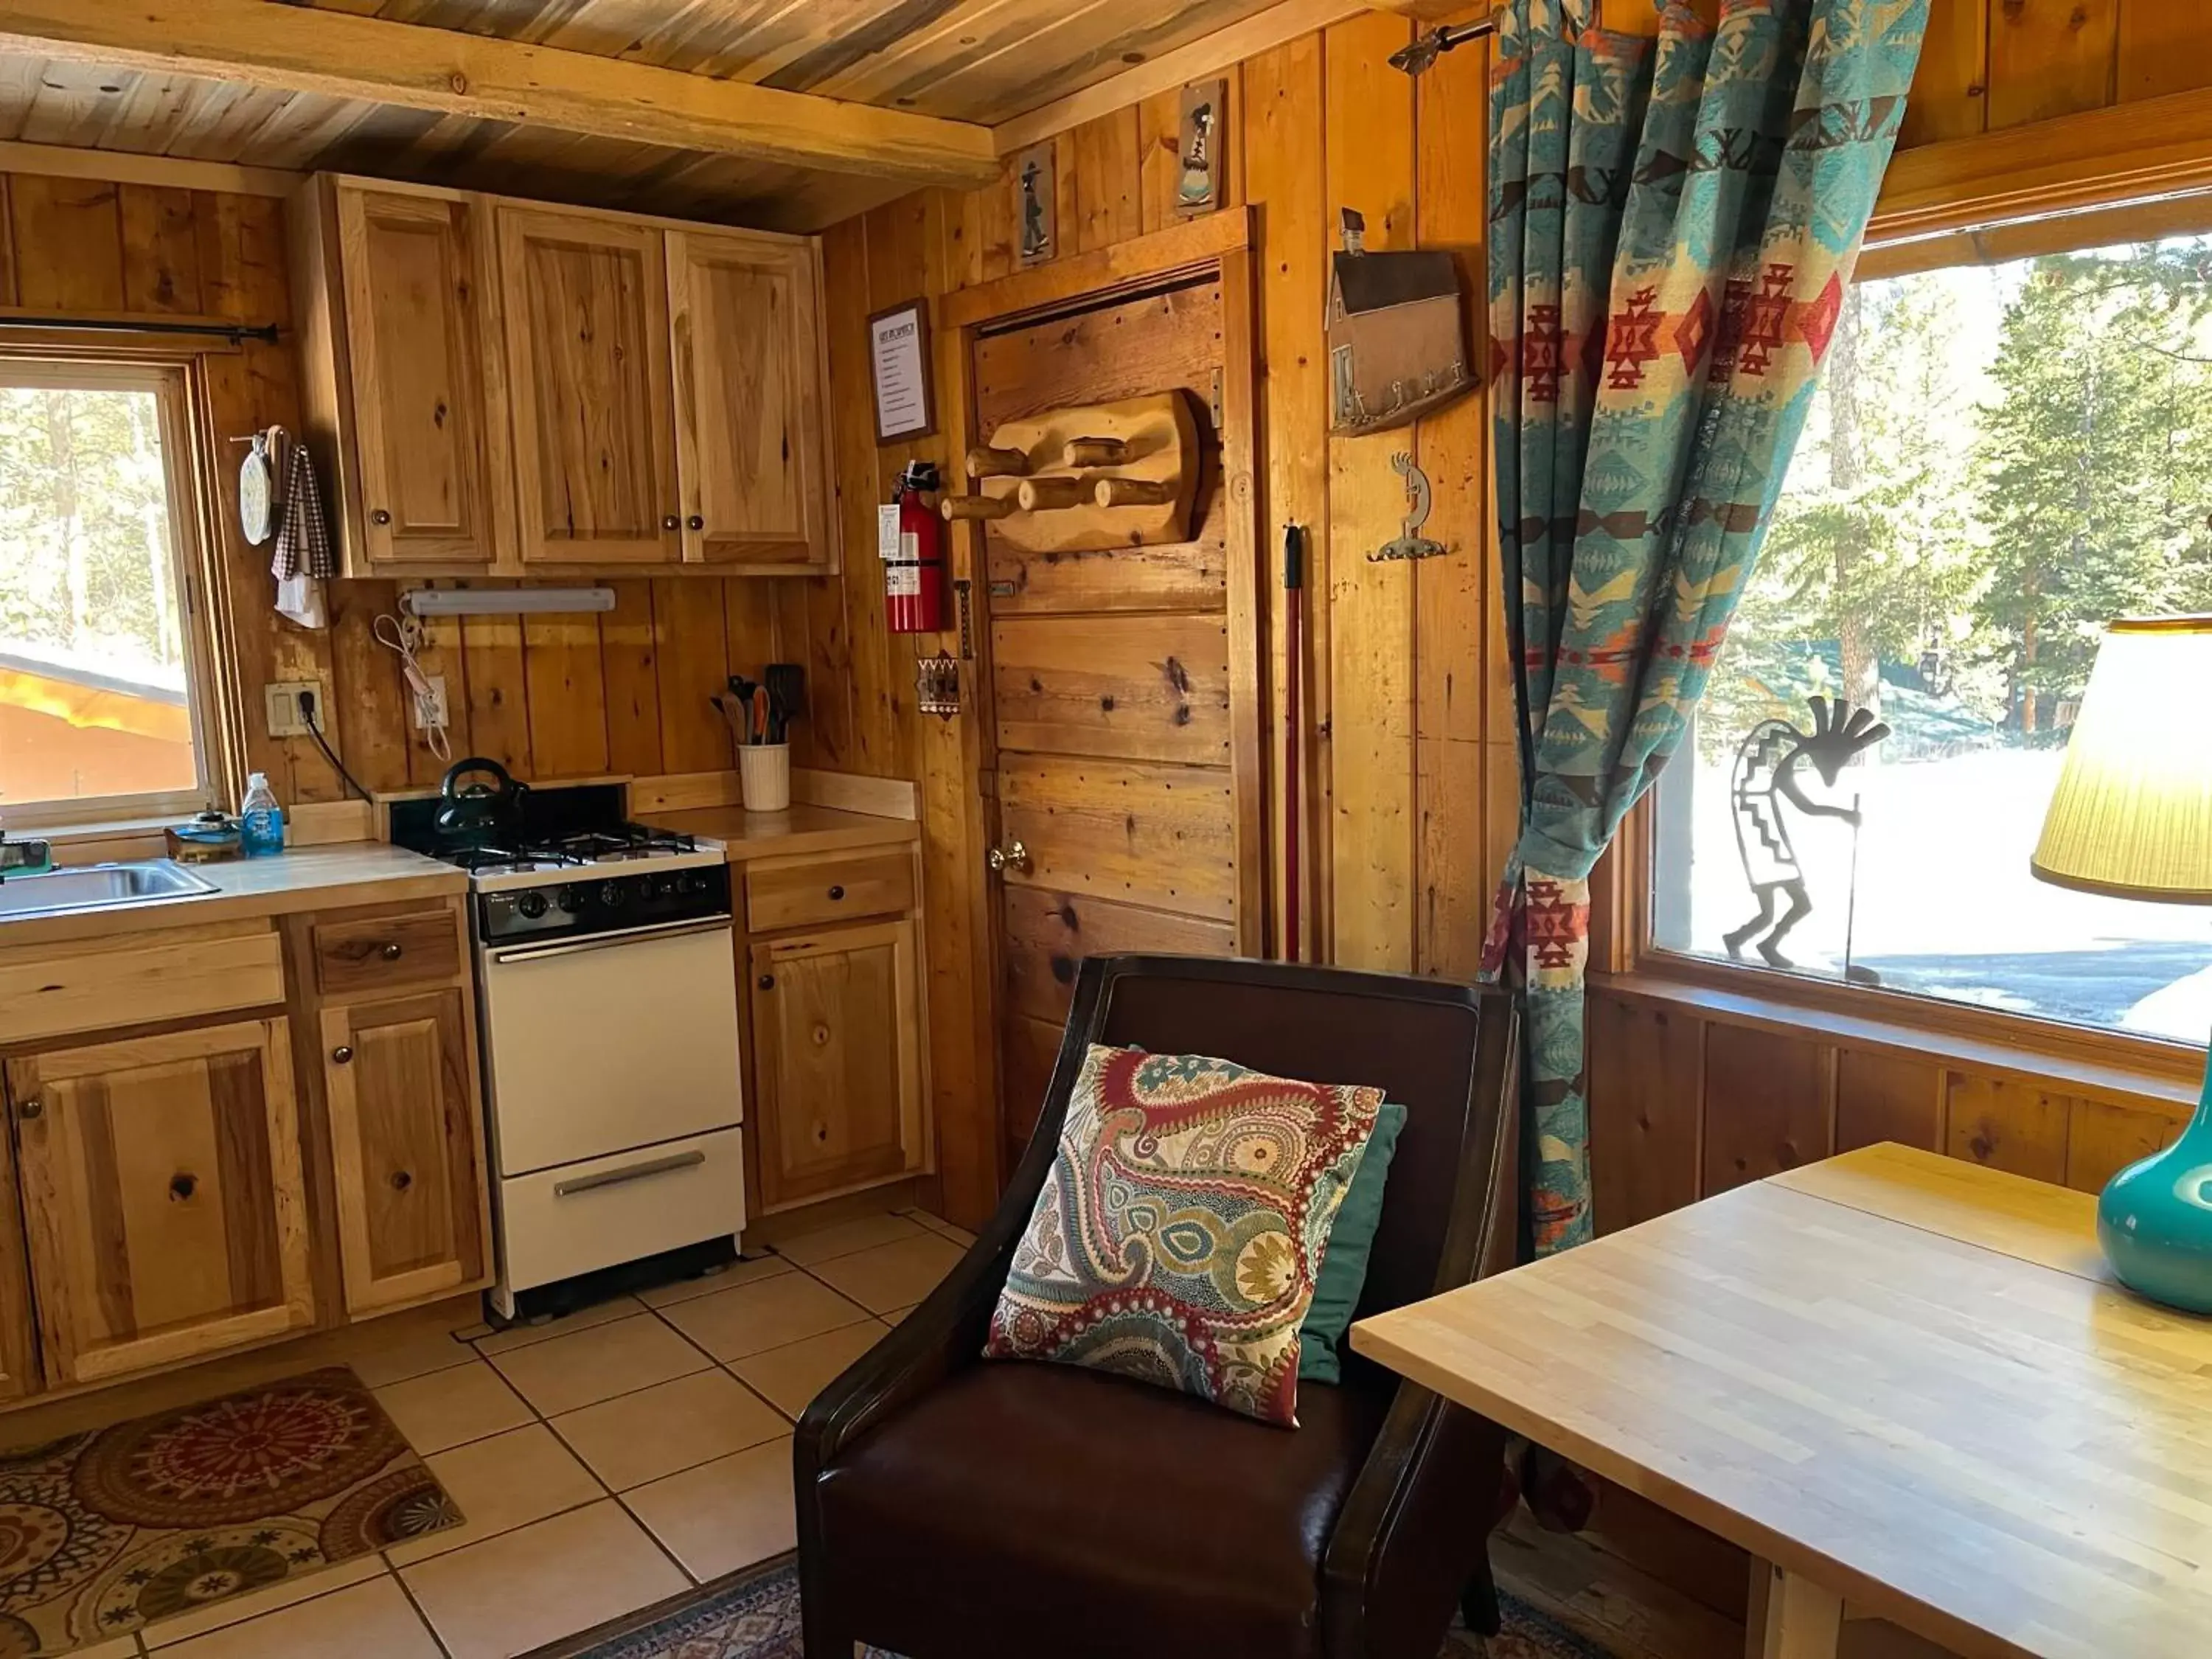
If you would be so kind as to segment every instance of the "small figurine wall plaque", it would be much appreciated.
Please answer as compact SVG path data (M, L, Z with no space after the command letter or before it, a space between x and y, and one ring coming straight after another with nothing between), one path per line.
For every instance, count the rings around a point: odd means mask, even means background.
M1370 562L1423 559L1443 554L1448 550L1444 545L1419 535L1432 510L1432 492L1429 479L1408 452L1393 454L1391 465L1405 480L1408 505L1401 535L1367 556Z
M1185 87L1182 90L1176 153L1176 210L1184 216L1212 211L1221 204L1223 149L1218 139L1225 112L1226 81L1218 79Z
M1333 256L1325 323L1329 368L1329 432L1352 436L1401 426L1475 389L1478 382L1468 363L1459 270L1451 253L1442 250L1366 250L1364 244L1365 221L1357 210L1341 210L1342 249Z
M1018 262L1024 268L1047 262L1056 255L1054 146L1048 139L1018 153L1014 164Z
M1754 726L1739 746L1731 772L1729 799L1743 871L1759 907L1756 915L1723 937L1729 956L1737 958L1754 939L1759 954L1771 965L1784 969L1796 965L1782 950L1783 939L1814 908L1781 805L1786 801L1804 816L1841 818L1856 830L1862 819L1856 802L1848 807L1816 800L1806 793L1798 768L1808 762L1826 786L1834 787L1846 763L1889 736L1891 730L1870 712L1842 699L1808 698L1813 727L1808 732L1778 718ZM1785 898L1788 908L1777 916L1778 902Z

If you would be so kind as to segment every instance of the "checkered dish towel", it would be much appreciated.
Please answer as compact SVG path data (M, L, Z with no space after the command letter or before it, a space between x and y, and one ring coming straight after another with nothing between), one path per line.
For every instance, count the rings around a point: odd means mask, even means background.
M281 446L287 456L280 519L275 537L271 572L282 582L301 574L324 580L334 578L338 573L319 483L305 443L290 441Z

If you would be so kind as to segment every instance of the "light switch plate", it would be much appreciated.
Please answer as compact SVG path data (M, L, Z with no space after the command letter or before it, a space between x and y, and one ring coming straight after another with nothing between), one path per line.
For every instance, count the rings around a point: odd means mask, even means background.
M264 688L267 733L272 738L308 737L310 726L301 708L301 693L311 694L314 700L318 726L325 725L323 711L325 701L320 686L312 682L270 684Z

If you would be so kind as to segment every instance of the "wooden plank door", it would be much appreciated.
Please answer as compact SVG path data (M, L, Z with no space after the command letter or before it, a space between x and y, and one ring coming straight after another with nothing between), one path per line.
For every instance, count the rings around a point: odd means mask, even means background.
M480 1133L462 991L451 988L413 996L325 1009L320 1018L345 1305L355 1316L447 1293L480 1278L485 1268L485 1229L478 1168Z
M503 311L512 398L520 559L526 564L678 563L680 517L672 421L664 233L657 228L615 219L504 204L497 208Z
M91 1382L220 1351L308 1326L313 1316L301 1166L287 1021L278 1017L49 1053L8 1063L9 1093L17 1128L26 1229L46 1379L55 1386Z
M757 571L821 574L835 568L835 548L825 469L823 334L819 323L819 264L813 243L763 235L684 232L667 236L677 437L684 515L684 560Z
M372 565L492 565L512 535L507 522L511 484L504 367L490 311L495 298L489 206L477 198L381 191L348 183L334 187L356 437L362 549Z
M1178 545L1046 556L1025 554L984 526L998 851L1020 854L999 872L998 913L1003 1126L1010 1165L1034 1125L1058 1048L1078 963L1089 953L1259 954L1265 947L1258 647L1252 623L1256 575L1250 493L1224 487L1249 468L1250 378L1249 278L1241 256L1201 275L1113 295L1087 309L979 331L970 349L974 441L986 443L999 423L1049 410L1182 389L1198 411L1204 458L1195 538Z
M922 1170L927 1163L915 921L902 918L754 943L750 953L757 1090L754 1116L763 1211L769 1212Z

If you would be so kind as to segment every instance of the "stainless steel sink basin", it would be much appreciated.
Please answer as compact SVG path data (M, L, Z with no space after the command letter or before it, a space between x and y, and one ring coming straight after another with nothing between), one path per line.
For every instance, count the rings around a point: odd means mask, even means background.
M0 880L0 920L95 909L119 908L210 896L219 890L210 883L169 859L60 867L37 874L15 874Z

